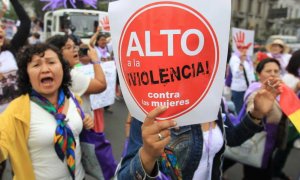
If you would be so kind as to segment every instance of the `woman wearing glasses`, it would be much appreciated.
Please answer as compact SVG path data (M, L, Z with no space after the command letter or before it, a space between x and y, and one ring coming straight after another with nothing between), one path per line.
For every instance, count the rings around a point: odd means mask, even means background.
M104 73L99 63L98 57L96 52L94 48L90 47L88 54L91 60L91 64L93 64L94 71L95 75L93 79L92 79L73 68L78 64L80 63L79 58L79 47L75 45L74 41L68 36L60 35L56 35L46 40L47 43L55 46L59 49L60 49L64 59L67 61L72 69L71 70L72 83L71 90L75 93L80 96L84 94L94 94L99 93L105 90L106 88L106 82Z

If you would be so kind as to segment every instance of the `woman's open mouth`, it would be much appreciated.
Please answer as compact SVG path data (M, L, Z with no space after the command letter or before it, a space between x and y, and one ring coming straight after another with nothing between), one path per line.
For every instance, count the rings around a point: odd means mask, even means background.
M51 77L44 77L46 78L42 78L41 81L42 84L47 86L52 85L53 81L53 78Z

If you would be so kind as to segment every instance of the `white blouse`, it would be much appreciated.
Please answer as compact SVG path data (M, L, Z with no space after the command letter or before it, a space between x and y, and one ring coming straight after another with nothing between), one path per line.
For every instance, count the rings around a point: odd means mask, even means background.
M246 91L248 87L247 86L245 76L243 70L240 70L239 67L241 63L241 62L240 58L235 54L233 54L230 60L230 63L229 63L232 74L232 78L231 89L232 90L240 92ZM247 60L242 63L245 69L246 75L249 82L250 85L251 83L251 82L255 81L254 70L253 66L253 62L251 60Z
M31 101L30 103L31 109L30 130L28 144L29 149L36 180L70 180L72 179L69 172L67 167L66 160L63 162L59 159L55 151L53 141L55 132L57 125L56 121L53 116L41 107L35 103ZM75 177L76 180L82 180L85 176L85 172L81 163L81 149L79 139L79 135L82 130L83 126L82 120L76 108L76 106L73 100L70 100L69 107L67 114L68 124L72 131L76 142L75 159L76 164Z
M212 171L213 160L215 156L215 154L219 152L222 147L224 142L222 133L217 124L216 127L212 129L211 128L211 135L209 135L210 133L209 131L204 131L203 134L203 143L202 156L197 169L194 174L193 179L194 180L210 180Z

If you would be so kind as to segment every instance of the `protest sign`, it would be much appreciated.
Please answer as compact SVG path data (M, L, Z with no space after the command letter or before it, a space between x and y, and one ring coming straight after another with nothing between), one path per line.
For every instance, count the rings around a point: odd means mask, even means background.
M253 55L254 41L254 32L253 30L249 30L237 28L232 28L232 44L233 50L234 52L238 52L240 47L242 48L246 48L247 50L247 52L246 52L248 56L252 56Z
M101 66L104 72L107 85L107 86L106 90L98 94L94 94L90 95L91 108L94 110L100 108L111 105L114 103L115 99L116 76L116 69L115 62L113 61L107 61L109 62L105 62L101 63ZM93 66L94 65L91 64L87 65L77 66L76 69L88 76L92 78L94 78L94 71Z
M183 2L179 1L158 1L148 0L132 2L128 0L123 0L110 3L109 8L109 16L113 43L122 92L131 115L142 121L145 118L146 114L158 106L167 106L168 110L159 116L157 120L163 120L175 118L179 126L212 121L216 119L220 104L224 82L225 68L228 44L230 19L230 1L215 0L203 1L188 0Z

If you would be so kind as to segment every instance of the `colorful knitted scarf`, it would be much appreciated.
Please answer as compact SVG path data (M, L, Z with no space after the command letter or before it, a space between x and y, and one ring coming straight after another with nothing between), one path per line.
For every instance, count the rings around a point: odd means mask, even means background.
M65 97L63 90L59 90L58 99L56 107L48 101L45 97L42 96L37 92L33 90L30 96L30 99L48 112L53 115L57 123L57 125L54 138L54 147L57 155L61 161L64 161L65 157L67 158L66 162L67 162L68 169L73 179L75 178L75 150L76 144L75 139L72 132L67 123L67 121L65 121L66 116L62 113L64 107Z
M164 151L161 156L159 160L160 164L160 170L166 175L167 175L171 176L171 180L172 179L182 180L182 175L181 170L178 163L177 158L175 154L172 149L165 147Z

